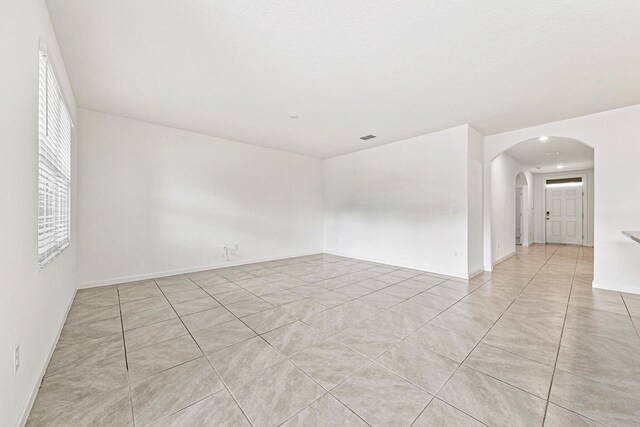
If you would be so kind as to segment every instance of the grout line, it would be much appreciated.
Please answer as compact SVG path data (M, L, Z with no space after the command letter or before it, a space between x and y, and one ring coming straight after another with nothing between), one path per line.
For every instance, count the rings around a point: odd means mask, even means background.
M294 366L308 378L312 381L325 392L320 396L302 408L292 416L283 421L283 423L305 409L318 400L327 394L330 394L344 405L347 409L353 413L360 419L368 425L361 417L350 408L338 399L326 389L317 381L313 378L305 371L301 368L294 362L290 358L290 357L285 354L275 347L270 343L260 334L243 321L242 319L233 313L228 310L231 314L235 316L238 321L242 322L245 326L253 331L256 335L258 337L264 341L268 345L284 358L285 360L275 363L281 363L286 360ZM244 411L231 392L227 385L225 381L220 378L228 392L233 398L236 403L240 408L244 415ZM268 331L262 333L265 334L273 331L290 325L297 322L293 322L286 325L281 326ZM257 371L252 375L255 375L265 370L270 368L276 365L273 364ZM249 340L245 340L238 343L232 345L224 348L228 348L234 345L239 344ZM205 356L211 365L214 370L215 369L205 354ZM303 323L302 320L296 318L296 321ZM245 413L245 417L251 422L249 418ZM220 349L215 352L224 350L225 349ZM290 316L295 318L296 317L286 313ZM364 366L368 366L371 363L368 363ZM242 379L235 381L236 382L241 381ZM261 298L257 294L256 297ZM356 372L363 368L363 367L357 370ZM332 337L327 338L332 340ZM232 283L237 284L236 281ZM254 336L249 339L255 338ZM278 309L280 307L275 307ZM313 327L308 325L306 326ZM283 311L285 310L280 310ZM258 313L253 313L256 314Z
M438 391L435 396L437 396L444 388L455 375L462 366L469 356L474 352L477 347L484 339L490 332L518 298L525 290L525 289L529 287L533 281L556 253L558 249L557 247L552 254L546 260L540 267L534 275L521 290L511 303L508 305L498 319L496 320L488 331L482 337L459 365L453 373ZM457 409L460 409L455 406L449 402L450 405ZM482 372L483 375L488 375ZM501 381L506 384L508 383Z
M120 314L120 319L122 335L124 352L125 364L127 375L127 387L128 391L131 415L131 419L134 426L136 425L135 416L133 406L132 394L131 389L131 383L129 380L129 372L127 351L123 325L121 305L120 298L120 291L116 284L116 292L118 296L118 307Z
M622 300L628 315L634 328L636 331L636 333L640 339L640 327L636 325L631 314L625 299L622 295L622 293L620 293Z
M296 319L294 322L284 325L278 327L268 331L266 331L261 334L256 331L252 328L243 320L227 308L227 305L232 305L243 301L238 301L225 305L221 303L216 297L210 294L193 279L187 275L190 273L180 274L180 276L184 276L190 281L194 283L200 289L206 292L208 296L216 301L223 308L234 316L236 320L240 321L244 325L251 330L256 334L255 336L223 348L219 349L214 352L222 351L238 344L240 344L254 338L255 337L259 337L280 355L285 359L281 361L264 368L251 375L255 376L258 372L259 373L274 366L278 363L284 362L285 360L292 364L306 376L310 379L321 388L324 392L322 395L301 409L285 421L284 422L298 414L320 399L328 394L337 400L342 404L350 411L355 414L358 418L362 419L359 415L354 412L351 408L335 396L332 391L340 385L365 368L374 364L379 367L401 378L411 384L415 386L433 396L432 398L420 412L417 417L413 420L412 424L417 420L431 403L433 399L437 399L452 407L453 407L457 410L461 410L451 404L437 397L437 395L446 385L474 351L483 340L486 336L495 326L511 307L525 291L527 289L534 283L534 279L539 276L546 266L551 262L553 258L557 256L556 261L564 261L564 255L559 252L561 247L557 246L556 245L549 257L547 253L543 248L543 255L542 253L538 259L538 255L533 253L537 252L531 249L526 252L521 252L525 256L529 256L532 254L534 254L536 263L544 258L545 258L541 265L535 272L531 278L520 290L515 297L505 309L503 310L501 315L495 320L491 326L480 339L473 348L462 361L445 382L441 388L434 394L428 391L409 380L387 368L379 364L376 360L399 345L406 340L409 336L415 332L415 330L408 335L402 338L388 349L381 354L374 358L371 358L361 353L347 345L337 340L335 336L343 332L345 330L355 325L352 325L334 334L327 334L321 329L307 323L308 319L306 320L300 319L294 316L282 309L282 305L276 305L272 304L265 300L260 296L248 290L233 280L228 279L228 278L217 273L215 273L222 277L229 282L225 283L232 283L238 286L243 290L247 292L255 297L272 305L273 307L265 310L250 314L244 317L250 316L261 313L268 310L279 310ZM331 339L346 347L365 358L369 362L364 365L351 374L340 382L328 390L321 385L314 379L303 369L299 367L296 363L292 361L290 357L284 354L279 350L269 343L262 335L266 334L275 330L283 328L291 325L297 322L300 322L305 325L318 330L324 333L328 336L327 340ZM371 263L363 261L362 260L362 264L353 271L333 277L327 278L323 278L319 280L308 282L300 277L317 274L322 276L322 269L334 269L338 270L344 268L348 268L354 265L361 264L358 262L350 262L346 265L342 264L347 261L345 257L339 257L335 256L336 260L331 259L327 260L323 259L323 254L316 254L312 255L298 257L288 258L289 260L293 260L297 258L301 258L314 257L307 260L309 261L305 260L291 264L276 265L275 268L282 267L291 267L284 270L289 272L294 271L297 275L301 270L299 269L309 268L315 270L316 272L306 273L296 276L291 275L282 271L274 270L274 268L268 267L263 265L269 262L259 262L254 264L261 265L263 269L268 269L274 272L273 274L255 276L251 271L249 271L242 269L243 265L237 266L231 266L226 268L231 269L240 269L253 277L246 279L236 279L239 281L246 280L254 278L258 278L271 276L277 274L283 275L295 280L305 283L299 286L317 286L323 289L327 292L335 292L339 294L344 295L338 290L345 287L350 286L357 285L362 282L369 280L376 280L376 277L390 275L392 276L394 271L405 270L404 268L399 267L394 269L390 272L384 273L378 273L377 276L368 277L353 283L347 283L337 288L331 289L325 288L317 283L329 280L340 279L338 278L343 277L371 270L375 268L379 268L381 264L379 263ZM427 325L436 318L446 312L452 307L461 302L466 303L464 304L479 305L471 302L462 301L472 294L480 289L485 287L492 280L504 274L508 274L508 273L513 270L509 269L510 270L499 271L490 277L485 280L479 285L474 289L460 298L452 298L430 293L429 290L430 290L436 287L440 287L444 285L448 282L452 280L452 278L445 279L441 282L437 284L433 285L429 283L425 283L425 285L430 285L430 287L422 290L415 295L408 298L404 298L399 302L389 307L384 308L376 307L375 313L369 316L364 319L357 322L360 323L372 318L374 316L379 313L382 313L386 311L392 311L391 309L397 305L401 304L414 298L422 294L433 295L440 298L446 298L450 299L455 300L455 303L449 306L443 310L436 307L432 307L435 309L440 310L440 313L431 319L424 323L418 322L416 323L421 323L420 327L417 330ZM546 415L549 404L549 399L553 383L553 377L555 374L556 368L558 361L562 338L565 326L571 295L573 291L573 286L575 282L576 278L575 278L578 267L578 263L580 259L582 248L577 253L573 270L571 285L569 291L569 296L566 302L565 312L562 329L559 342L555 360L551 383L550 383L546 401L544 417L543 421ZM202 355L207 361L220 380L226 391L229 393L240 410L246 418L251 424L251 421L248 416L238 402L226 383L221 377L219 373L213 365L209 358L197 342L193 336L189 328L187 328L182 319L182 316L178 315L174 308L172 303L166 298L166 295L162 287L160 287L154 279L147 279L149 280L153 280L156 285L173 310L177 317L185 328L187 332L191 337L201 351ZM396 286L413 279L418 276L425 273L420 273L413 276L404 278L403 277L395 276L396 278L401 279L399 282L389 284L384 282L387 286L383 288L374 290L364 295L354 298L348 295L351 299L350 300L332 307L327 307L326 309L317 313L323 313L332 309L335 308L341 307L349 303L357 301L366 302L362 300L362 298L372 294L381 292L388 288ZM125 356L125 361L127 372L128 374L128 358L125 339L124 334L123 317L121 307L122 303L120 301L120 291L117 287L117 285L115 285L118 293L120 317L121 328L123 339L124 348ZM177 411L162 418L163 419L183 410L201 401L210 397L218 392L217 390L216 392L188 405L184 408L182 408ZM129 391L129 395L131 404L132 417L134 416L133 411L133 407L131 393L131 384L132 383L128 382ZM501 382L517 388L523 390L497 378L491 376L480 371L476 370L484 375L486 375L497 380ZM179 366L197 359L193 359L186 362L181 363L161 371L153 374L154 375L172 368L176 366ZM312 297L306 297L303 295L299 295L303 298L297 301L291 302L293 303L307 299L315 302ZM166 321L172 320L174 319L168 319L161 321L152 323L148 325L141 326L132 330L148 326ZM232 322L233 320L215 325L209 327L207 328L212 328L224 325L226 323ZM289 291L295 293L295 287L291 288L283 288L282 291ZM268 282L261 284L259 283L255 285L263 285L275 284L277 280ZM198 313L209 310L212 308L207 308L209 309L202 310L192 313L186 314L185 316ZM629 310L623 297L623 301L627 310L627 312L631 318ZM438 354L439 356L446 357L428 349L424 349L431 353ZM635 328L636 332L640 337L640 333L637 327L633 324ZM474 279L466 280L468 286L470 286L470 282ZM148 298L143 298L139 300L129 301L128 302L140 301ZM384 332L391 333L381 328L377 328ZM242 378L248 378L243 376L241 379L232 382L234 383L242 380ZM219 268L217 269L213 269L210 271L214 272L221 269ZM361 268L362 265L368 265L367 268ZM451 331L447 331L456 335L461 335ZM304 351L307 347L297 351ZM279 290L272 293L280 292L282 292ZM516 354L511 352L507 351L507 353ZM308 263L308 267L303 266ZM436 325L431 325L434 327L439 327ZM139 310L143 312L147 310ZM309 347L318 344L316 343ZM532 394L533 396L538 397L538 396ZM263 296L270 295L270 294L263 295ZM135 418L133 418L134 422L135 424ZM165 286L171 286L169 285L162 285ZM527 357L518 355L518 356L523 357ZM527 273L525 276L531 273ZM188 292L189 290L183 291ZM537 363L541 362L535 361ZM470 369L475 369L470 367ZM467 413L462 411L460 412ZM453 288L454 290L457 288ZM222 293L221 295L226 293ZM440 328L444 330L444 328ZM168 340L164 340L163 342ZM532 393L526 392L530 394ZM472 415L466 414L470 416ZM422 346L419 347L423 348Z
M553 381L555 377L560 350L562 346L562 340L566 323L567 315L575 281L575 277L577 269L577 264L580 252L580 251L577 252L575 261L574 270L572 277L572 281L569 292L569 298L565 310L562 327L554 364L553 371L547 395L544 413L543 418L543 426L546 419L549 403L551 393L553 385Z
M251 425L253 424L244 410L239 404L229 389L226 384L222 379L219 373L208 358L206 354L192 334L188 327L184 323L181 317L176 313L176 314L188 333L191 338L198 347L202 354L202 356L207 362L210 366L220 381L224 388L234 401L244 416ZM191 404L184 408L182 408L172 414L168 414L165 418L170 416L185 409L186 408L214 395L220 390L218 390L212 394L207 396L200 400ZM189 280L198 286L198 288L202 289L197 283L187 276ZM161 287L160 289L166 299L166 295ZM173 306L171 307L174 311Z

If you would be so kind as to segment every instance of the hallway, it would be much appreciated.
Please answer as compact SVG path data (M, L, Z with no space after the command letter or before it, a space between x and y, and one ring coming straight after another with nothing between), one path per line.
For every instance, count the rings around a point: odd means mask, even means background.
M591 289L593 249L573 246L537 245L518 249L517 255L497 265L493 274L484 274L467 281L398 267L321 254L78 291L27 425L136 425L286 425L424 426L429 425L555 426L640 425L640 296Z

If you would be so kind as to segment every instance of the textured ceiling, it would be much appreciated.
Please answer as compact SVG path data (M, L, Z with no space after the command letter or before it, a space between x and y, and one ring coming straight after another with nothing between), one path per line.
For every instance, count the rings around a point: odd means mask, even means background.
M254 144L325 158L467 123L488 134L640 103L640 2L636 0L495 0L491 1L375 0L268 1L224 0L46 0L78 103L82 107ZM358 137L372 133L378 137L363 143ZM292 113L300 114L296 121L287 117Z
M540 141L536 139L525 141L509 149L507 153L524 166L535 173L554 172L571 170L590 169L594 167L594 149L576 140L567 138L555 137L549 137L548 141ZM562 170L557 169L558 164L563 166Z

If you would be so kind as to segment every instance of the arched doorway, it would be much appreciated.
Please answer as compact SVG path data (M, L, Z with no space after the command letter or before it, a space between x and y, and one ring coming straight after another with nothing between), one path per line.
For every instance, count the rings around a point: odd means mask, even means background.
M501 152L491 158L487 166L489 182L489 227L484 251L489 250L490 267L516 253L516 245L526 246L536 243L557 243L593 246L594 154L593 148L581 141L567 137L544 136L525 140L507 147ZM555 199L547 196L547 186L557 186L553 191ZM564 188L569 186L581 187L570 189Z

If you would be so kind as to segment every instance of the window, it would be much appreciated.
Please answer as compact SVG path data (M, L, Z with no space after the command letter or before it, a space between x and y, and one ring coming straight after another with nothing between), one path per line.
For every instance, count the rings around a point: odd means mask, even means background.
M38 216L38 263L43 266L60 254L70 244L71 176L71 132L72 122L54 73L52 67L47 58L46 52L40 51L39 64L39 123L38 127L39 141Z
M568 187L583 186L582 177L577 177L574 178L550 179L546 181L546 188L563 187Z

